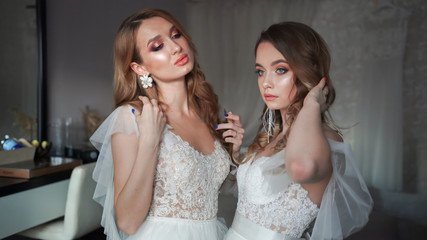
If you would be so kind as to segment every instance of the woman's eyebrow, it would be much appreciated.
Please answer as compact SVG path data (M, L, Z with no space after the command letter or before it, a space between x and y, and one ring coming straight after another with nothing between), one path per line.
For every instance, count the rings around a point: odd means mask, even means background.
M147 45L148 47L150 43L160 38L161 37L160 35L156 35L156 36L148 40ZM169 35L173 34L172 33L176 28L174 25L172 25L169 31Z
M273 66L279 63L287 63L285 64L289 63L285 60L283 59L279 59L274 61L271 63L271 66Z

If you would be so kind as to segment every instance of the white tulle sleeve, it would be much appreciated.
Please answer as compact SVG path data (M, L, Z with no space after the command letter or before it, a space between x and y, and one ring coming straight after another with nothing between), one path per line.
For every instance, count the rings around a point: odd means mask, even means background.
M127 235L118 228L116 222L116 217L114 207L114 187L113 178L114 174L113 165L113 161L111 149L111 136L115 133L133 134L136 133L138 137L139 134L134 115L133 115L131 105L118 107L111 113L90 138L91 143L94 145L99 152L99 156L93 174L93 178L97 183L94 194L93 199L103 206L103 212L101 224L104 228L104 232L107 236L107 239L126 239Z
M311 237L311 240L328 239L343 239L362 228L367 222L373 206L373 201L366 185L356 165L351 149L349 145L341 142L337 142L329 140L332 154L331 158L333 169L333 174L323 196L320 209L316 219Z

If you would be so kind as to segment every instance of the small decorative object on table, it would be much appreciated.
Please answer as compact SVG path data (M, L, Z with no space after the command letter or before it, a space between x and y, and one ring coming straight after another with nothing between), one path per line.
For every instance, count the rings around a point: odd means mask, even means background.
M27 140L23 138L16 139L7 135L1 142L0 160L0 164L16 162L27 160L36 160L45 157L49 152L51 147L51 143L47 141L42 141L40 145L39 140L32 140L31 143Z
M47 155L49 152L52 146L51 142L46 141L42 141L41 144L40 144L38 140L34 140L31 142L32 146L36 147L36 155L35 157L36 159L41 158Z
M21 144L16 140L12 138L11 138L7 135L5 135L5 139L1 141L1 145L3 150L7 151L25 147Z

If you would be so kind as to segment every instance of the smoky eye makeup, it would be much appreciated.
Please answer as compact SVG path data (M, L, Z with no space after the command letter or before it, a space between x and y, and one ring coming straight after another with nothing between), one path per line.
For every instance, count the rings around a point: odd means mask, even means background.
M261 69L257 69L256 68L255 73L257 76L261 76L264 75L265 71Z
M164 42L160 36L160 34L149 41L149 47L150 51L154 51L153 52L161 50L164 46ZM181 32L176 29L176 27L172 27L170 30L170 37L173 39L178 39L182 36Z
M279 67L276 69L276 73L279 74L284 74L288 72L289 71L288 68L284 67Z
M177 30L179 29L173 28L172 33L171 31L171 36L173 39L177 39L181 37L182 35L180 31Z
M150 47L150 51L158 51L162 49L164 44L160 41L155 41L157 42L153 42Z

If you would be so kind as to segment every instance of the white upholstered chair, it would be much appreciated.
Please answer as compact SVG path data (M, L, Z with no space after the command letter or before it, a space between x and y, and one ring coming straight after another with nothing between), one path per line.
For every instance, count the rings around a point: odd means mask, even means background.
M68 190L64 216L63 218L57 219L32 228L19 233L17 234L38 239L56 240L65 239L76 239L97 229L100 228L100 224L102 215L102 207L92 199L95 187L96 184L92 178L92 173L96 163L89 163L74 168L71 175Z

